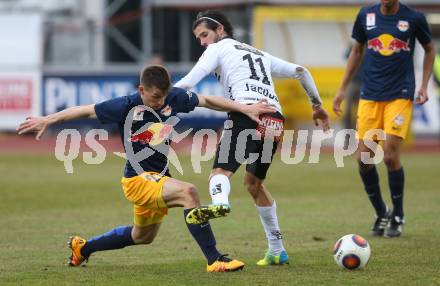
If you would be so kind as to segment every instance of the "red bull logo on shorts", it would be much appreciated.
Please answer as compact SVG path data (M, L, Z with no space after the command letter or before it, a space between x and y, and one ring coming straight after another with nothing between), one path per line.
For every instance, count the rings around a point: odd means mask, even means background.
M384 56L390 56L394 54L394 53L398 53L402 51L406 51L409 52L410 50L409 44L409 40L406 42L397 38L396 38L389 34L383 34L378 37L370 40L369 40L367 44L368 49L371 49L379 53Z

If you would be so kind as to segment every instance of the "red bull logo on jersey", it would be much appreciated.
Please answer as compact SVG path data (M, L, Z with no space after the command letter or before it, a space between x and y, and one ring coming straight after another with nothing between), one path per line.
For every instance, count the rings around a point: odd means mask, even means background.
M148 144L153 146L157 145L161 143L165 140L168 139L173 129L171 125L159 123L154 123L149 126L147 130L138 133L134 135L131 135L129 139L127 140L130 142L139 142L142 144Z
M394 53L398 53L402 51L410 51L409 40L407 42L394 37L389 34L383 34L375 38L368 41L367 45L368 49L372 49L374 51L378 52L384 56L390 56L394 54Z
M401 21L403 20L399 21L397 25L398 29L402 32L406 32L409 28L409 22L407 21Z

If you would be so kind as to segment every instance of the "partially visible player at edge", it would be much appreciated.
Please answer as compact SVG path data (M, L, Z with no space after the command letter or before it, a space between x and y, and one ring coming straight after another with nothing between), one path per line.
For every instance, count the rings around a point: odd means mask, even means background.
M244 157L248 158L250 153L258 153L258 158L255 162L247 164L244 182L247 190L253 198L263 226L268 243L268 249L264 258L256 263L261 266L289 263L289 258L282 242L282 237L276 213L276 203L267 189L263 184L274 153L277 148L278 140L282 133L284 120L280 103L274 89L272 76L299 79L307 94L313 108L313 118L316 125L321 122L324 130L329 129L329 122L327 112L323 109L321 100L312 77L307 69L301 66L287 62L239 41L233 39L233 28L226 16L219 11L211 10L199 13L193 24L192 29L195 36L202 46L207 48L191 71L174 86L189 89L193 87L209 73L213 72L224 88L224 96L240 103L249 104L257 102L262 99L266 99L277 108L276 112L264 115L262 121L267 124L259 125L238 113L232 111L228 115L233 127L226 127L217 148L216 158L209 180L209 189L213 204L230 206L228 198L230 191L230 183L229 179L244 162L235 157L236 150L243 146L238 146L237 138L239 133L245 130L263 131L275 126L275 130L270 130L271 134L275 135L273 139L263 138L254 141L249 135L246 139ZM272 140L270 154L263 155L264 145L265 139ZM198 209L187 215L187 221L196 221L200 215L196 213ZM262 160L262 157L270 158L269 162Z
M260 114L276 110L266 103L259 103L249 106L238 104L220 97L198 95L179 88L170 88L170 79L167 71L162 66L149 66L142 71L138 93L105 101L101 103L74 107L43 117L30 117L17 128L19 134L37 132L37 139L41 136L48 126L55 123L81 118L96 118L103 123L117 123L119 128L122 141L127 141L136 153L147 148L154 151L152 138L138 134L147 134L149 130L143 131L144 126L153 123L159 124L174 115L181 112L188 113L198 106L219 110L226 110L245 113L257 121ZM199 207L199 199L196 188L193 184L171 178L168 169L168 160L165 154L155 151L153 155L139 163L144 172L138 175L128 159L121 183L126 198L133 203L134 217L134 226L121 226L101 235L86 240L78 236L72 237L69 243L72 252L69 263L72 266L78 266L87 259L93 252L123 248L130 245L147 244L151 243L157 234L163 218L167 214L168 208L183 207L185 216L193 209ZM200 247L208 262L207 271L214 272L235 271L243 268L245 263L230 259L217 250L214 235L208 222L202 225L187 224L188 229ZM124 124L126 120L132 120L132 125L130 138L124 138ZM160 116L160 121L150 109L156 110L155 114ZM219 210L213 207L213 211Z
M345 74L339 90L334 100L333 110L336 114L341 115L341 104L345 97L348 84L353 75L360 64L364 54L362 81L358 110L357 129L359 141L357 156L359 171L366 192L376 212L376 218L370 233L374 236L397 237L401 235L404 223L403 199L404 193L404 172L400 160L400 153L402 142L406 137L411 120L413 103L415 91L415 80L413 58L416 38L420 43L425 51L423 63L423 74L420 88L415 99L416 104L424 104L428 99L427 88L435 56L435 51L431 37L431 33L424 14L414 10L396 0L381 0L380 4L362 8L358 14L353 28L352 37L355 41L347 63ZM367 152L371 153L375 152L366 146L370 140L378 141L378 138L369 138L366 132L372 129L382 129L386 135L384 146L384 159L388 172L388 179L393 207L392 211L386 206L382 198L379 183L379 178L374 164L362 163L361 154Z

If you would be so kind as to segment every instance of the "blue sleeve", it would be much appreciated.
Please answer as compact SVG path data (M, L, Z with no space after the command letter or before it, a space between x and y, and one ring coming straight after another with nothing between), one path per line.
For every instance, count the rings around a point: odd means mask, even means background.
M99 103L95 105L95 112L99 121L104 124L109 123L117 123L125 121L129 104L128 97L124 95L123 97L119 97Z
M431 42L432 38L431 32L425 16L423 13L420 13L418 18L417 16L415 35L418 40L422 45L427 44Z
M177 108L177 113L181 112L186 113L187 113L194 110L198 105L199 104L199 100L197 94L193 92L185 90L180 88L174 87L173 89L173 93L175 93L175 100L176 104L175 105Z
M362 19L365 19L365 12L364 14L362 9L361 9L358 14L356 18L355 22L353 26L352 34L352 38L356 40L358 42L363 44L364 43L368 40L367 39L363 26L362 21Z

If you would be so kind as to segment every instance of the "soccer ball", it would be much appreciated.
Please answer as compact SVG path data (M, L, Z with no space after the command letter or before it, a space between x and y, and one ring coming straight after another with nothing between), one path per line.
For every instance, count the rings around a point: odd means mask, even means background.
M371 249L368 241L359 235L355 234L349 234L340 238L336 243L334 247L333 255L336 263L342 268L351 270L363 268L368 262L371 254Z

